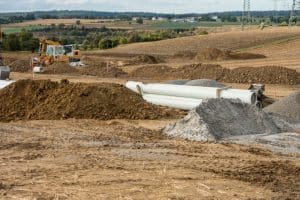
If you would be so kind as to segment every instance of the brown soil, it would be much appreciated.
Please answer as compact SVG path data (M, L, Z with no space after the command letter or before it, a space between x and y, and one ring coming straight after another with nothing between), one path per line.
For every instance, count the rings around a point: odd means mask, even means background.
M21 60L16 60L8 64L8 65L10 68L12 72L29 72L31 69L30 64L30 60L20 59Z
M63 120L59 121L39 121L0 123L0 158L1 162L0 173L0 199L142 199L174 199L239 199L243 200L256 199L288 199L295 200L300 198L299 186L300 180L299 156L285 155L277 155L267 150L231 144L221 144L193 142L171 139L163 135L159 131L142 128L138 121L118 120L105 122L96 120ZM158 121L143 121L144 124L157 124Z
M226 60L235 59L239 60L256 59L266 58L267 57L261 54L247 53L239 53L231 51L225 51L215 48L205 48L198 53L195 58L200 61L205 60Z
M78 69L77 69L73 67L69 66L69 64L64 62L56 62L54 63L50 66L45 68L44 74L77 74L79 73Z
M148 65L146 66L140 67L133 71L129 74L132 77L151 78L157 78L157 77L162 79L171 77L174 70L174 69L165 65Z
M275 84L282 84L295 85L300 83L300 74L295 70L282 67L274 66L266 66L258 68L246 67L234 69L230 70L219 65L207 64L194 64L190 65L186 65L182 67L176 69L165 66L146 66L136 69L129 75L133 77L138 77L160 79L213 79L221 82L234 83L252 83Z
M47 119L51 120L72 118L81 119L100 119L104 120L115 119L157 119L170 117L174 112L146 103L139 95L132 92L120 85L116 84L108 84L104 83L95 85L91 85L78 83L70 83L66 80L60 83L47 80L40 80L36 81L28 80L21 80L0 91L0 121L27 120L43 120Z
M163 63L164 61L160 58L150 55L140 55L135 57L134 57L131 62L130 64L154 64Z
M300 73L296 72L296 70L286 68L277 66L265 66L263 67L259 67L255 68L251 67L244 67L238 68L231 70L223 77L222 81L226 82L241 83L255 83L276 84L282 84L295 85L300 83Z
M94 76L111 78L122 77L126 77L127 73L123 71L123 70L113 66L109 65L106 64L108 63L102 62L98 63L94 62L96 63L90 64L86 67L81 67L80 69L80 73L83 75L89 75Z

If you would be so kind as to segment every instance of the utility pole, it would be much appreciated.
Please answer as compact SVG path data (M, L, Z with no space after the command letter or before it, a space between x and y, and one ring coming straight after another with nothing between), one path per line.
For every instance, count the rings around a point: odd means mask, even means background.
M293 24L293 22L295 18L295 12L296 4L296 0L293 0L291 11L290 17L289 20L289 25L292 26Z
M245 25L248 25L250 29L251 20L252 22L251 17L251 5L250 0L243 0L243 5L242 20L242 30L244 30Z

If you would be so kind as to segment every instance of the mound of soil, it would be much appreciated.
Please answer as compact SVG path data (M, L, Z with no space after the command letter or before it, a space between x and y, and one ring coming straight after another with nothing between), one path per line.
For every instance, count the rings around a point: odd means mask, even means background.
M107 78L126 77L127 75L127 73L123 71L123 70L113 66L109 65L106 64L108 63L103 62L92 65L88 65L90 66L80 68L80 72L82 75L86 75L103 77Z
M191 65L187 65L179 68L174 71L173 74L174 76L179 77L183 79L188 79L192 80L197 79L205 79L222 80L222 79L228 71L231 71L229 69L223 68L223 67L219 65L207 64L193 64Z
M0 120L5 122L19 120L55 120L72 118L81 119L98 119L102 120L119 119L154 119L167 118L173 116L174 112L162 108L145 102L141 96L132 92L121 85L115 84L109 84L105 83L94 85L79 83L69 83L66 79L60 83L47 80L20 80L4 89L0 90Z
M77 74L80 72L75 68L68 65L70 64L63 62L56 62L54 63L50 66L49 67L45 67L44 72L42 73L47 74Z
M132 77L150 78L157 78L159 79L170 78L174 77L173 74L174 69L170 67L163 65L153 65L151 66L144 66L137 69L131 72L130 75Z
M167 127L164 131L170 136L183 138L196 141L217 141L229 138L235 136L266 134L272 134L279 133L280 130L270 116L253 105L245 104L239 100L217 99L210 99L205 101L199 106L193 110L183 119Z
M287 117L291 119L298 120L300 121L300 92L297 92L293 94L285 98L284 98L277 102L269 106L264 109L265 111L272 114L276 114Z
M245 67L233 69L234 70L229 70L222 79L219 79L224 82L235 83L255 83L276 84L282 84L295 85L300 83L300 73L299 73L295 70L277 66L263 66L265 67L260 67L256 68L252 67Z
M205 48L207 49L203 49L200 53L197 54L195 58L198 60L220 60L239 59L243 59L241 60L250 59L258 59L265 58L267 57L261 54L245 53L240 53L229 51L225 51L215 48Z
M196 57L197 55L197 53L196 52L188 51L181 51L173 55L174 58L192 59Z
M30 62L29 58L28 60L23 59L25 60L21 59L23 60L16 60L12 62L9 64L7 65L9 66L11 71L14 72L26 72L31 71Z
M266 58L266 56L261 54L249 53L236 53L232 52L228 51L230 52L227 51L229 54L230 59L244 60L251 59L259 59Z
M282 84L295 85L300 83L300 74L295 70L282 67L274 66L268 66L253 68L255 67L244 67L231 70L223 67L219 65L207 64L198 64L187 65L179 68L172 68L167 66L159 65L147 66L141 67L131 72L130 75L132 77L138 77L158 79L186 79L190 80L201 79L210 79L222 82L233 83L251 83L274 84Z
M135 57L129 62L131 65L138 64L152 64L165 63L163 62L165 61L160 58L155 56L149 55L140 55Z
M213 48L206 48L204 49L200 52L197 54L195 58L198 60L221 60L228 59L226 52L223 51L219 49Z

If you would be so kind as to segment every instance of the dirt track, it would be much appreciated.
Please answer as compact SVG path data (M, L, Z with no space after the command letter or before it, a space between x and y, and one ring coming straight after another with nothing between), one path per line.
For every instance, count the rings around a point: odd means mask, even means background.
M233 145L188 142L177 140L170 140L156 131L139 128L137 122L131 121L116 121L106 122L86 120L77 121L72 120L68 121L42 121L20 122L8 124L1 124L0 158L1 162L0 175L0 199L41 199L139 199L147 197L147 199L250 199L282 199L286 198L295 199L299 196L299 181L300 166L299 157L279 156L264 150L248 147ZM159 123L145 121L138 123L157 128Z

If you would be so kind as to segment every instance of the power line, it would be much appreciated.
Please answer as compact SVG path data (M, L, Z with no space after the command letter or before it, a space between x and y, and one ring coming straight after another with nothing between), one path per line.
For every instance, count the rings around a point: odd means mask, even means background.
M242 23L242 29L244 29L245 25L251 26L250 25L252 20L251 19L251 4L250 0L243 0L243 6L242 21L241 19Z

